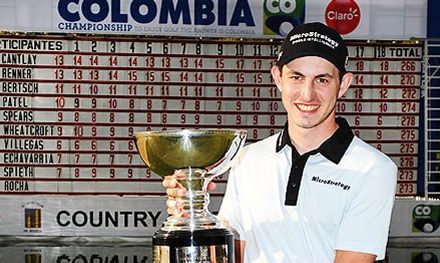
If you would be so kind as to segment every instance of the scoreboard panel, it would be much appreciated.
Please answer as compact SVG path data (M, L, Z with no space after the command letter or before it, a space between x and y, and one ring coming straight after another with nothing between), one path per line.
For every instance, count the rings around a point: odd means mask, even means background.
M280 45L280 40L202 39L103 37L87 36L54 36L38 35L30 36L0 35L0 46L1 123L0 132L0 194L111 195L164 195L160 177L154 175L143 164L137 154L132 136L135 131L192 128L243 128L248 130L248 142L254 142L271 135L282 129L286 119L279 92L269 74ZM337 114L347 118L358 136L389 155L399 167L397 195L416 195L417 178L421 60L421 45L411 44L349 42L349 69L355 73L355 80L345 96L336 105ZM226 178L219 178L219 186L214 195L223 194Z

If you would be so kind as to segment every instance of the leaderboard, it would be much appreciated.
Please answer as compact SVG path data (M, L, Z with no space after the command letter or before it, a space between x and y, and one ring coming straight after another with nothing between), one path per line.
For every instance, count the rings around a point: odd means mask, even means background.
M133 133L137 131L154 130L223 128L248 130L248 141L252 143L278 132L286 122L286 114L281 103L280 94L269 74L280 45L280 40L251 40L231 39L99 37L92 36L0 35L0 194L119 195L164 195L160 179L145 167L138 155L133 140ZM354 42L349 44L349 67L355 74L354 84L336 106L338 115L347 118L358 136L390 156L399 168L397 195L416 195L420 98L420 85L422 50L420 45L409 44ZM221 195L226 181L221 177L217 194Z

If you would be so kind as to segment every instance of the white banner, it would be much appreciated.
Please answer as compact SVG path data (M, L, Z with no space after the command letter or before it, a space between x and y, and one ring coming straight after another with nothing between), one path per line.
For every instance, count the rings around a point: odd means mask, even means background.
M119 237L151 237L157 229L161 227L163 222L167 217L164 197L124 197L80 196L13 196L11 197L0 197L0 236L13 236L15 240L20 236L29 236L84 237ZM217 212L220 202L219 198L213 198L212 204L213 210Z
M128 246L121 246L113 247L111 243L101 244L99 245L83 246L73 243L71 246L63 244L62 246L49 246L46 244L33 244L13 246L8 246L0 247L0 262L5 263L15 263L20 262L31 263L54 262L60 263L77 262L92 262L96 263L101 262L109 262L140 263L146 263L151 262L152 251L151 250L151 245L145 245L133 243L129 243Z
M271 38L286 34L293 27L305 21L322 21L335 28L348 38L369 39L407 39L413 37L426 38L427 0L414 1L409 0L303 0L142 0L4 0L0 2L0 26L2 30L32 32L85 33L146 35L213 37Z
M386 40L418 38L425 38L427 30L427 0L414 1L412 0L329 0L325 1L319 0L307 0L306 9L306 21L321 21L333 27L347 39L363 39Z

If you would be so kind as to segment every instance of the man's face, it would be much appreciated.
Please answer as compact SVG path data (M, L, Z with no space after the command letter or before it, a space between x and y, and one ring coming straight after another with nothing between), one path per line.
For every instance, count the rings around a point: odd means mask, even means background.
M273 76L277 85L282 91L282 102L288 114L289 124L308 129L316 127L320 125L334 124L335 120L335 110L336 100L344 94L350 83L345 87L347 81L345 75L341 86L339 71L333 64L322 58L314 56L308 56L295 59L284 66L281 73L278 68L272 70L272 74L275 75L279 74L279 76Z

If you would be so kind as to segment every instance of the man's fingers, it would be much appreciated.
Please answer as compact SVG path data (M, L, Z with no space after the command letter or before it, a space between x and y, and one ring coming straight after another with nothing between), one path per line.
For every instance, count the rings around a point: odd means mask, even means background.
M166 176L163 181L162 184L165 188L174 188L178 186L178 183L175 177L173 176Z
M167 208L174 209L176 206L176 200L172 198L168 198L166 201L166 204Z
M217 184L213 182L210 182L207 186L207 190L210 191L215 190L217 186Z
M186 189L180 188L167 188L166 190L167 196L172 197L181 197L185 196L186 191L184 190Z
M183 201L170 197L166 200L167 214L175 215L183 211L183 207L184 205Z

